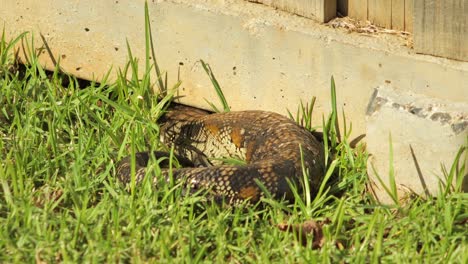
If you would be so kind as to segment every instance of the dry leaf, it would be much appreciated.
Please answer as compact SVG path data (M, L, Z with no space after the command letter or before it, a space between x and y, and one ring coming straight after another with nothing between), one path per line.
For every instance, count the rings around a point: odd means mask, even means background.
M325 243L325 239L323 233L322 228L324 224L328 224L330 222L328 219L322 222L311 220L306 221L300 224L290 224L284 223L276 225L282 231L294 233L296 237L301 242L303 246L306 246L308 241L312 240L312 249L318 249L322 247Z

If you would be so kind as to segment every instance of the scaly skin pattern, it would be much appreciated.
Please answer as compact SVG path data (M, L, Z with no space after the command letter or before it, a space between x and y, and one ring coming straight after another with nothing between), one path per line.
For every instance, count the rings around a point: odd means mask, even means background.
M323 146L312 134L289 119L276 113L263 111L245 111L210 114L204 111L179 105L170 109L162 119L161 134L163 142L170 146L174 146L174 153L186 164L192 162L195 167L187 168L173 169L173 175L174 179L183 181L191 190L206 189L217 200L221 200L233 204L248 199L253 202L257 201L264 195L259 183L275 198L295 199L289 185L293 184L301 192L303 187L303 164L309 175L309 183L312 190L317 189L325 173ZM144 176L150 153L143 152L136 155L136 178L139 182ZM120 162L117 167L117 174L120 180L126 183L130 182L130 156ZM232 157L240 158L246 161L246 165L223 165L218 159ZM167 170L162 173L167 176Z

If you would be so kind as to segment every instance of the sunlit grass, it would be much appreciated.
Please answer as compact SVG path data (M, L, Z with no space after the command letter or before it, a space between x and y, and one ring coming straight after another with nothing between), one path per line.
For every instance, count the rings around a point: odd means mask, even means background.
M132 55L128 44L129 63L118 71L118 81L109 84L105 79L100 83L91 82L83 88L74 77L60 73L58 66L53 73L46 72L38 62L30 35L17 38L28 43L28 64L23 71L16 70L13 45L2 34L0 51L0 160L0 262L176 262L293 263L442 262L468 263L467 231L468 197L457 188L442 186L439 198L416 196L405 205L384 206L376 204L365 190L367 152L362 144L352 149L349 145L351 125L344 117L339 118L336 103L336 89L332 83L332 113L323 119L323 124L310 124L314 101L300 105L296 118L309 129L325 130L326 149L330 151L328 176L337 176L322 184L318 196L306 198L299 194L295 204L265 199L261 206L226 207L204 202L203 195L186 196L177 184L160 181L157 187L152 187L150 178L159 176L158 160L153 160L147 180L140 185L133 184L129 191L118 183L114 175L115 161L134 152L161 149L158 120L180 82L168 87L167 78L150 79L149 75L155 68L159 76L165 75L148 58L142 79L138 74L138 62ZM275 225L279 223L299 223L311 219L330 222L322 227L326 243L319 250L304 246L290 233L282 232ZM457 179L460 168L455 165L445 172L448 179ZM147 54L155 55L151 44L147 42ZM161 86L161 92L152 92L153 85ZM224 111L228 106L226 100L222 103ZM463 151L456 157L462 160Z

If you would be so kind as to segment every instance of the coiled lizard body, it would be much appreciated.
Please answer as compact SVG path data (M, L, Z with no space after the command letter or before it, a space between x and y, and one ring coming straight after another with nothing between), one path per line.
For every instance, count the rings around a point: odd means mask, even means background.
M173 178L182 181L192 190L207 189L214 198L223 200L232 204L248 199L253 202L259 201L263 194L262 188L267 190L273 197L278 198L294 199L291 184L301 191L303 184L303 168L308 171L309 179L309 184L313 190L318 187L323 177L325 168L324 161L323 146L311 133L288 118L276 113L264 111L243 111L211 114L207 112L186 106L178 105L173 107L163 116L161 124L161 138L164 143L174 147L174 152L182 163L188 165L192 162L196 167L173 169ZM136 153L136 181L141 181L145 175L150 152ZM131 177L130 164L130 157L125 157L117 166L117 176L123 183L128 183ZM218 158L235 157L245 160L246 165L227 165L220 162ZM168 170L164 170L163 175L168 178Z

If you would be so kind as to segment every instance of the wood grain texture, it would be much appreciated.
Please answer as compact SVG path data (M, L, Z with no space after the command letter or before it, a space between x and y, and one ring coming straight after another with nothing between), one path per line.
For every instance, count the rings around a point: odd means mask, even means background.
M414 22L413 10L414 0L338 0L338 8L345 9L349 17L364 21L368 20L378 26L390 29L401 30L412 32L413 30L413 20Z
M290 12L305 17L314 19L320 22L327 22L335 17L336 17L336 6L337 0L248 0L251 2L255 2L274 7L284 11Z
M376 25L387 28L391 28L391 21L392 17L391 13L392 7L392 1L390 0L368 0L368 20L369 20Z
M414 24L414 47L417 53L429 54L464 61L468 61L468 17L466 14L468 11L468 0L453 0L449 1L427 0L415 0L414 13L415 17Z
M413 32L414 16L414 1L416 0L405 0L405 31L412 32Z
M364 21L368 19L368 0L349 0L348 3L348 15L353 18Z
M404 30L405 28L405 0L392 0L391 3L391 28L397 30Z

